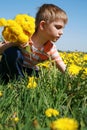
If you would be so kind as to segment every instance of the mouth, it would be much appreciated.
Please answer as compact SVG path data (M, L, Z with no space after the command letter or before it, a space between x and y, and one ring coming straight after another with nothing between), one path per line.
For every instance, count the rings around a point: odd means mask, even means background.
M57 40L58 39L62 36L57 36Z
M60 38L56 38L52 41L55 42Z
M59 38L60 37L55 38L58 40Z
M59 36L58 36L54 38L53 42L55 42L61 37Z

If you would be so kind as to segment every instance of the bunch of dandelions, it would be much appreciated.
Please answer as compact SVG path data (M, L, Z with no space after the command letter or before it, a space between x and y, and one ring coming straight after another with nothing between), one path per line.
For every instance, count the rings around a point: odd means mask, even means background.
M34 32L35 30L35 19L33 17L26 14L20 14L16 15L14 19L10 19L6 20L5 18L0 18L0 27L4 27L2 33L3 38L7 41L12 42L26 43L30 38Z

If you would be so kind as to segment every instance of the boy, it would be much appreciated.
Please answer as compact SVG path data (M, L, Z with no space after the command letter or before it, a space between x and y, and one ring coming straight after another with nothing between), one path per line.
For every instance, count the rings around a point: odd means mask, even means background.
M66 13L66 12L57 6L52 4L43 4L39 9L36 15L35 22L35 31L30 40L31 41L29 41L23 45L22 45L19 43L14 43L14 47L13 48L13 43L6 42L0 43L0 55L2 52L2 57L0 65L0 73L2 76L2 78L7 79L14 77L16 74L16 77L20 76L23 77L23 71L26 71L30 76L34 70L36 73L37 76L38 72L37 64L50 58L56 62L56 65L58 69L62 72L65 72L66 68L66 66L62 60L53 42L55 42L60 38L63 33L63 29L68 20ZM30 46L31 52L26 51L25 47Z

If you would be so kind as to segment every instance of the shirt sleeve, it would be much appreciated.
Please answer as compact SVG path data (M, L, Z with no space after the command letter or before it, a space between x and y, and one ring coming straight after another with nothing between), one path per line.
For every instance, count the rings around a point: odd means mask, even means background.
M51 49L48 53L53 61L55 61L57 66L60 70L64 72L66 68L66 66L61 57L58 51L59 50L57 50L55 45L53 45Z
M62 58L61 58L59 53L58 50L57 50L55 45L54 44L48 53L49 56L50 54L51 59L57 61L62 61Z

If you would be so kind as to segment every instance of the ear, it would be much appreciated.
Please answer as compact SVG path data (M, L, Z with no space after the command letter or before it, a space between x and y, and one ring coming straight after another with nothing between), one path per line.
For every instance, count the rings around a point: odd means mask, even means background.
M42 31L45 27L46 22L44 20L40 22L40 26L39 26Z

